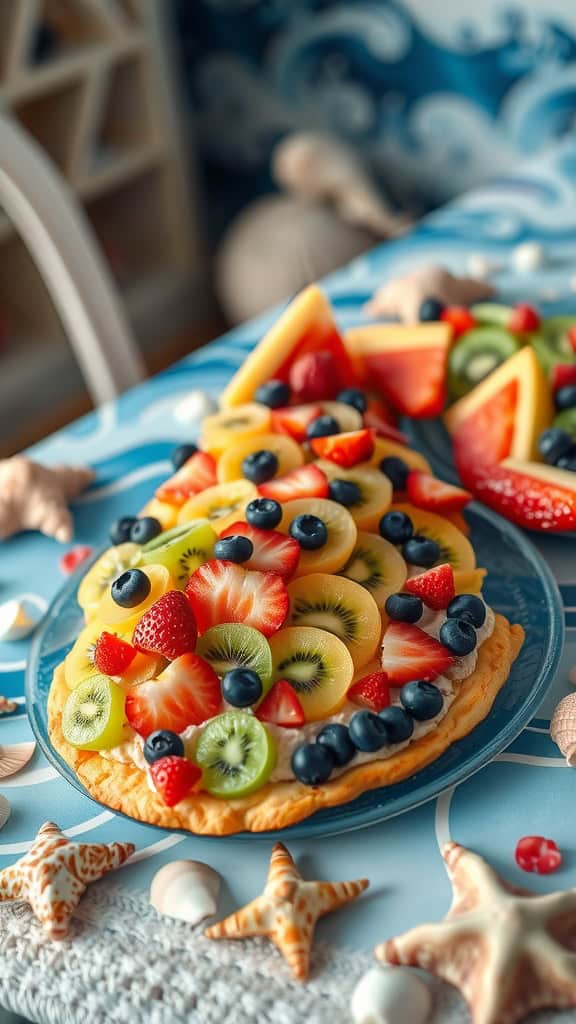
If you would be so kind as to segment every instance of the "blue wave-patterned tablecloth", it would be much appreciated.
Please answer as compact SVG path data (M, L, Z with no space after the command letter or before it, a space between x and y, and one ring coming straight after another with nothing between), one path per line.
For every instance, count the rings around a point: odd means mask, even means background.
M327 877L386 877L386 890L321 924L320 933L335 943L366 950L385 935L445 913L450 892L439 854L438 843L449 835L482 851L519 883L526 881L513 866L512 851L520 834L537 833L553 836L565 852L565 865L552 884L576 885L576 847L573 820L576 774L566 767L546 732L556 700L569 690L568 671L576 661L576 554L570 541L546 538L537 542L559 580L565 605L567 643L556 683L537 716L505 756L438 801L364 832L320 841L298 841L293 844L295 854L305 856L311 871ZM470 251L480 252L500 264L496 279L504 299L536 301L547 312L576 310L574 279L576 271L576 149L565 148L555 156L470 195L426 220L409 238L378 248L332 276L325 284L342 328L361 320L360 306L384 279L416 263L435 259L460 272ZM89 460L97 470L97 484L75 505L76 541L96 546L105 543L109 523L120 513L137 510L168 471L172 445L191 434L172 414L178 398L201 386L215 395L275 317L271 313L231 333L105 407L38 445L33 453L47 462ZM24 852L40 823L49 815L71 833L95 840L131 839L138 847L138 861L118 875L119 885L143 889L162 863L177 856L208 860L228 878L232 901L243 901L258 892L269 854L269 843L188 838L122 820L77 793L37 754L28 769L1 785L13 807L12 817L0 834L0 868ZM48 602L62 582L57 565L62 549L47 539L29 533L0 546L0 601L32 590L42 602ZM22 696L27 642L0 645L0 692L19 699L19 711L0 722L0 743L17 742L31 737ZM534 274L517 275L508 260L512 248L525 239L537 239L545 247L546 265ZM427 886L412 886L425 864ZM549 889L551 880L534 877L534 888Z

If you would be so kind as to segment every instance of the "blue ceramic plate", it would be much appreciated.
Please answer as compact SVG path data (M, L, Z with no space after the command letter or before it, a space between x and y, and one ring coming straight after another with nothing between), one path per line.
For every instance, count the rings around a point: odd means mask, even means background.
M478 564L490 570L484 592L489 605L526 629L526 641L490 714L468 737L452 746L433 764L410 779L390 787L372 791L345 805L320 812L300 824L273 834L277 838L310 838L338 834L365 827L412 809L434 798L480 769L511 743L536 713L555 674L563 646L563 611L557 587L547 567L535 549L520 531L490 511L474 502L466 513L472 528L471 538L477 554ZM70 768L55 752L49 744L47 722L47 700L53 672L70 648L82 625L82 617L76 598L79 582L86 569L84 565L81 571L69 580L51 606L33 644L26 676L26 699L31 723L37 739L47 758L70 783L82 792L86 792ZM267 837L261 834L240 837L253 840Z
M410 446L421 452L429 461L436 475L447 481L456 484L460 483L453 460L450 436L441 419L416 420L408 418L403 418L401 426L409 439Z

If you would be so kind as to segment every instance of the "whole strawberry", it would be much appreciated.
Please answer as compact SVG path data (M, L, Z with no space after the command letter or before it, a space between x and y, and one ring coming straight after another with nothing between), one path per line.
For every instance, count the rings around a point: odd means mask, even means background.
M192 790L196 787L202 775L201 769L195 764L184 757L176 756L168 756L159 759L150 766L150 774L155 788L167 807L172 807L191 794Z
M173 590L165 593L145 612L134 629L132 640L135 647L141 651L159 654L171 660L193 651L197 640L197 629L195 617L189 604L182 592Z

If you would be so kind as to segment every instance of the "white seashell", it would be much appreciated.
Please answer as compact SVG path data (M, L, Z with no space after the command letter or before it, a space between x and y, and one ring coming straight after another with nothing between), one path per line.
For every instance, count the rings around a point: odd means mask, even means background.
M0 794L0 829L4 827L10 816L11 810L10 805L8 801L4 796Z
M571 668L571 669L568 677L571 684L576 686L576 665Z
M358 982L351 997L351 1011L354 1024L424 1024L430 1012L432 999L430 991L420 976L412 970L401 967L378 966L370 969Z
M177 860L164 865L153 878L150 891L150 902L160 914L188 922L194 925L217 912L217 901L220 888L220 875L213 869L204 863L190 860Z
M540 243L533 241L527 241L516 246L511 252L510 259L512 266L521 273L529 273L542 267L545 261L544 250Z
M12 642L27 637L36 627L38 619L33 617L31 606L23 599L13 599L0 605L0 641Z
M15 774L19 771L29 762L33 755L36 748L36 743L32 741L8 745L0 745L0 779L8 777Z
M465 261L466 271L471 277L483 280L490 276L497 268L494 262L487 257L480 253L473 252L468 254Z
M199 390L195 390L175 405L173 412L174 419L182 423L198 422L206 416L211 414L217 411L217 404L207 391Z
M552 718L550 729L550 736L565 757L568 765L576 767L576 692L567 696L557 705Z

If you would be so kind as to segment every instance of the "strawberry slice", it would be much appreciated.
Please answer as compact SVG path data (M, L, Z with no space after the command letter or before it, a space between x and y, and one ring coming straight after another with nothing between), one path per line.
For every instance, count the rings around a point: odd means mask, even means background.
M168 756L159 759L150 766L150 774L155 788L166 806L172 807L191 794L202 777L202 771L197 765L184 757L174 756Z
M375 672L363 677L353 684L348 691L347 698L354 703L377 713L390 705L390 696L388 678L385 672Z
M174 660L157 678L139 684L129 689L126 698L125 710L128 722L143 739L156 730L162 729L181 734L188 726L199 725L218 714L221 709L222 701L219 679L210 665L196 654L186 654Z
M93 659L95 668L106 676L121 676L133 661L137 653L134 647L114 634L104 631L98 639L95 646Z
M406 487L410 502L418 507L429 511L441 513L448 513L460 511L472 500L472 494L464 489L451 485L437 479L427 472L420 470L412 470L408 475Z
M173 590L165 593L142 615L134 630L132 640L135 647L140 651L158 654L169 659L174 659L193 650L196 644L197 634L196 622L188 602L182 592Z
M308 464L297 468L280 477L271 480L259 486L259 493L264 497L270 498L282 503L299 498L323 498L328 496L329 486L326 475L317 467L313 464Z
M59 562L59 569L65 575L70 575L93 554L93 548L86 545L77 545L60 557Z
M394 412L381 399L369 398L367 402L367 407L364 413L363 418L364 426L372 430L376 435L396 442L402 444L408 444L408 438L396 427L396 418Z
M178 506L182 505L192 496L208 488L217 484L216 461L209 453L198 451L191 456L178 471L156 490L156 496L158 500Z
M368 429L361 430L314 438L310 442L312 450L321 458L326 459L344 468L350 468L370 458L374 451L374 436L372 430Z
M455 596L455 586L454 573L452 567L449 563L444 563L406 580L404 587L405 591L420 597L428 607L437 610L447 608L450 603Z
M568 341L572 350L576 353L576 324L568 330L567 335Z
M576 364L557 364L553 367L551 375L551 385L554 392L565 386L576 385Z
M272 427L275 432L285 434L301 443L306 439L308 426L322 414L322 406L312 404L290 407L282 407L272 411Z
M416 626L402 622L391 622L385 632L382 645L382 666L388 677L388 681L391 686L400 686L407 682L417 680L432 681L447 670L452 664L454 660L449 651L435 639Z
M283 580L274 572L249 571L235 563L224 560L211 560L199 567L188 580L185 590L201 634L214 625L229 622L240 622L253 627L267 637L281 628L287 616L289 607L289 597Z
M254 550L250 559L242 563L243 568L265 572L275 572L284 579L289 579L295 572L300 556L301 548L296 540L277 531L260 529L253 526L246 522L239 521L233 524L221 533L221 537L243 535L251 540Z
M304 725L306 720L302 706L294 689L287 680L279 680L273 686L256 710L256 717L261 721L277 725L286 728L298 728Z
M310 351L298 357L291 366L289 372L289 381L293 398L298 402L316 402L330 399L335 397L340 388L340 378L331 352L325 349Z
M452 327L454 339L458 337L477 326L477 321L468 308L464 306L446 306L443 310L440 316L440 320L449 324Z
M476 496L487 505L522 527L549 532L568 531L576 530L576 473L541 464L508 459L499 465L476 467L474 471L470 469L471 482Z
M534 306L524 303L519 303L513 307L512 313L506 327L512 333L517 333L521 334L536 331L540 327L541 319L539 312Z

